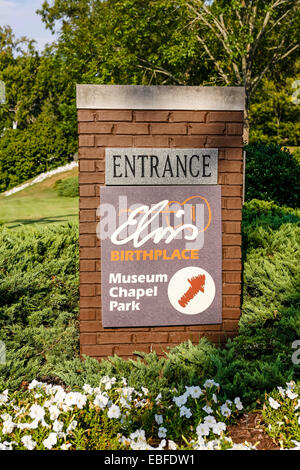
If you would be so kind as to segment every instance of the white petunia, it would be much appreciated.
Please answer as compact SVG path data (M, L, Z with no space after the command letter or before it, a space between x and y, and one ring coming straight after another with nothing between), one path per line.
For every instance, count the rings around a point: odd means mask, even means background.
M222 432L226 430L226 424L222 422L218 422L217 424L216 422L212 428L214 434L221 435Z
M184 393L183 395L177 397L173 397L173 400L175 404L179 407L180 407L186 403L188 398L188 393Z
M175 442L171 440L168 440L168 449L171 450L177 450L177 446Z
M219 387L219 384L214 381L215 380L207 379L204 384L205 389L206 388L210 388L216 386L214 387Z
M224 403L221 407L221 414L226 417L229 417L231 415L231 411L227 405L225 404Z
M68 450L69 448L69 446L70 448L72 444L70 443L66 443L64 444L59 448L62 450Z
M53 422L54 421L59 417L60 413L60 412L59 408L55 405L51 405L49 408L50 418Z
M298 410L300 407L300 399L298 399L297 403L294 408L296 410Z
M158 437L161 438L165 438L167 434L167 429L161 426L160 428L159 426L158 433Z
M243 407L242 403L240 399L240 397L236 397L234 400L234 402L236 407L239 411L243 409Z
M22 444L23 442L24 447L29 450L33 450L36 446L36 442L34 441L30 435L26 435L21 438Z
M139 440L144 440L146 439L145 432L144 430L140 429L137 430L133 433L130 434L130 439L132 440L136 440L141 439Z
M288 397L289 398L293 400L294 399L298 397L298 394L291 391L292 390L288 390L287 389L286 394Z
M32 405L29 412L29 416L34 420L42 421L43 420L45 415L45 411L44 408L39 405L33 404L35 405Z
M8 399L8 390L3 391L0 395L0 406L5 403L7 403Z
M85 406L87 399L87 397L79 392L71 392L67 394L64 401L65 403L68 407L75 405L80 409L81 409Z
M42 387L43 383L38 381L34 379L28 386L28 389L31 390L35 388L39 388Z
M213 427L216 423L216 419L213 416L209 415L204 418L204 423L208 425L209 427Z
M112 404L109 409L107 415L109 418L113 418L117 419L121 416L121 412L119 406Z
M196 431L197 435L200 437L204 436L208 436L210 432L210 428L209 428L208 424L204 423L201 423L197 426Z
M10 434L13 430L16 425L12 420L12 419L9 415L9 418L5 420L4 420L2 429L2 433L5 434Z
M57 442L57 434L55 432L51 432L48 437L43 441L43 445L48 449L50 450Z
M156 423L159 425L163 423L163 416L161 415L155 414L155 417L154 415Z
M213 413L213 411L211 407L207 405L202 408L204 412L205 411L208 415L209 414Z
M102 409L104 409L106 406L108 402L108 397L105 395L101 394L97 394L94 400L94 404Z
M198 386L189 386L191 387L186 386L186 393L187 393L193 398L199 398L203 393L200 387Z
M192 415L192 413L190 409L184 406L183 406L181 407L180 408L180 417L185 417L189 419Z
M68 427L66 431L67 434L74 430L77 426L78 422L76 420L72 420Z
M276 410L281 406L278 402L271 397L270 396L268 400L271 407L272 408Z
M279 392L282 397L285 397L285 392L284 388L283 388L279 386L277 388Z
M94 389L88 384L84 384L83 389L84 393L88 393L86 394L90 395L92 394Z
M61 432L63 428L64 425L63 422L56 420L55 420L53 424L53 431L55 431L57 433Z
M108 376L104 376L100 381L100 383L105 385L105 389L108 390L110 390L111 389L113 384L116 382L116 378L115 377L111 378Z

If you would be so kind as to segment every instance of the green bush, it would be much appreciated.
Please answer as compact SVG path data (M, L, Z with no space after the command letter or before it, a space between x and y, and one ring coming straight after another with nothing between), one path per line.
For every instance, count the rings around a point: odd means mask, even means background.
M78 237L77 226L67 225L63 227L10 231L4 228L0 229L0 339L6 344L6 365L0 365L0 382L11 388L18 387L23 380L30 380L38 376L53 376L54 366L64 360L73 358L78 352L78 252L77 243Z
M58 180L55 184L55 188L59 196L66 197L77 197L79 194L78 176L66 179L62 180Z
M281 149L279 145L273 144L271 145L257 144L245 146L246 154L246 169L245 192L246 200L249 201L254 198L262 200L273 201L278 204L296 208L300 206L300 195L299 191L300 179L300 166L295 156L286 149Z

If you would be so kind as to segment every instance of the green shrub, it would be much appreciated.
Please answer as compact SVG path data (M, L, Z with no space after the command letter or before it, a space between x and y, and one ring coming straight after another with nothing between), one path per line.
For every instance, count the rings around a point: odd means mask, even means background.
M77 226L66 225L45 229L31 229L16 231L10 231L4 228L0 230L0 339L6 344L6 365L0 365L0 382L11 388L18 387L22 380L30 380L38 376L53 376L54 366L64 360L73 358L78 352L78 252L77 243L78 239Z
M282 150L279 145L273 144L271 145L257 144L245 146L246 154L246 169L245 192L246 200L249 201L254 198L263 200L272 201L281 205L286 205L290 207L299 207L300 199L299 187L300 181L300 166L295 157L286 149Z
M59 196L66 197L77 197L79 194L78 176L66 179L62 180L58 180L55 184L55 188Z

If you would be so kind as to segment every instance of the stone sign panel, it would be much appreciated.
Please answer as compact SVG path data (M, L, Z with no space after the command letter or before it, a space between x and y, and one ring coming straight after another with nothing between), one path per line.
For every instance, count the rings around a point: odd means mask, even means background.
M217 184L218 170L218 149L186 149L146 148L107 148L105 153L106 155L106 185L176 185Z
M160 187L140 187L128 188L102 187L100 193L101 203L98 213L100 220L98 227L98 235L101 239L102 307L102 321L104 327L122 327L178 325L217 324L222 322L222 278L221 195L220 186L183 186L174 188Z

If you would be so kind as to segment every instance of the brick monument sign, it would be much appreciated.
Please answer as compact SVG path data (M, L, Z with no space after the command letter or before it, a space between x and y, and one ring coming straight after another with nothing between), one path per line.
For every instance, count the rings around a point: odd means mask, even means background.
M79 148L80 233L80 337L81 353L99 359L116 354L126 358L132 357L135 351L156 351L160 356L170 347L187 340L197 343L203 335L219 345L236 334L240 315L242 278L241 245L241 229L243 186L243 127L244 89L239 87L188 87L154 86L77 85Z

